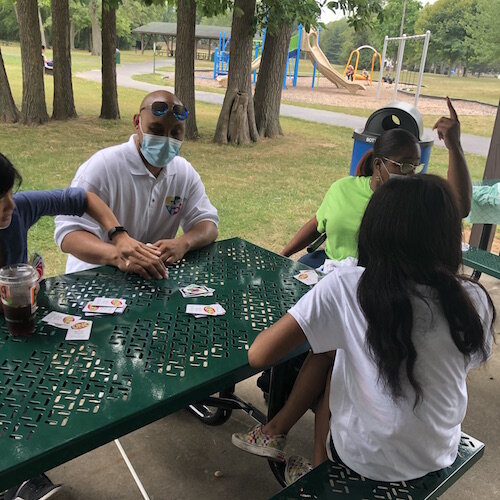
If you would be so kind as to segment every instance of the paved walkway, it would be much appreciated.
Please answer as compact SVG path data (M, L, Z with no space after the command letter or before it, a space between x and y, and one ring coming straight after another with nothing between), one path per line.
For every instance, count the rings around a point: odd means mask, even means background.
M364 129L366 118L335 112L285 104L281 104L280 112L283 116L332 125L346 127L352 129L359 128ZM117 66L117 85L151 92L161 89L173 92L174 88L133 80L131 76L141 74L148 74L153 72L153 62L149 61L144 63L130 63ZM491 138L466 134L462 134L461 138L462 146L465 152L483 156L487 156ZM197 90L195 94L198 101L222 106L224 95L211 92ZM97 82L101 82L101 70L92 70L87 72L77 73L76 76ZM436 147L444 147L443 142L439 140L436 133L427 127L424 134L433 138ZM163 60L156 66L174 66L174 60Z

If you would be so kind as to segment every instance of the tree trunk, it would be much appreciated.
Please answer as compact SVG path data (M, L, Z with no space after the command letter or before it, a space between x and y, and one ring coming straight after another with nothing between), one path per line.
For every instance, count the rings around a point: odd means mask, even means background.
M100 118L109 119L119 119L120 115L118 103L116 72L116 8L103 1L102 6L102 101Z
M291 25L282 24L280 30L275 34L267 34L262 56L261 63L254 95L256 123L260 137L266 137L273 138L282 134L280 122L280 108L282 89L286 68L286 62L292 29Z
M236 144L244 144L258 140L258 134L255 119L251 82L251 67L253 32L256 0L236 0L234 6L231 33L231 47L227 90L219 117L214 137L214 142L225 144L229 142Z
M185 138L189 140L195 139L199 137L196 120L195 103L194 72L195 30L196 14L196 0L178 0L177 17L177 28L175 62L175 94L188 109L189 113L186 124Z
M19 32L21 52L23 84L22 115L23 123L28 124L38 124L46 122L49 119L46 108L44 84L44 75L43 62L41 52L41 41L38 16L37 0L18 0Z
M39 26L41 38L41 43L43 46L47 47L47 45L45 33L41 16L41 13L39 7L37 7L38 9L38 14Z
M75 50L75 43L74 43L76 35L75 29L73 21L70 20L70 50Z
M92 42L92 55L101 56L102 52L102 46L101 27L99 22L98 13L98 0L90 0L89 5L89 14L91 22Z
M70 41L69 0L51 0L52 18L52 33L54 60L54 65L53 76L54 80L53 119L60 120L77 117L77 114L75 109L72 82Z
M20 118L20 114L14 102L5 68L2 54L0 48L0 122L16 123Z

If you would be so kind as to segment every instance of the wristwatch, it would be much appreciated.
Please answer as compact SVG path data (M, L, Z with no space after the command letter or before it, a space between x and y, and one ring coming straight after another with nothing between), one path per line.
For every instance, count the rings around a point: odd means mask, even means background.
M128 232L125 227L121 226L115 226L117 227L112 227L108 232L108 236L109 240L112 240L113 236L117 233L120 232Z

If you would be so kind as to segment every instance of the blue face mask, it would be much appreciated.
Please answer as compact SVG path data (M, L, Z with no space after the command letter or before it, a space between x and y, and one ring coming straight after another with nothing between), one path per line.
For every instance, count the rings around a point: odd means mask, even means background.
M141 147L141 153L148 163L153 166L159 168L163 168L179 154L179 151L182 144L182 141L169 137L160 136L144 133L142 129L141 123L139 120L139 126L143 137Z

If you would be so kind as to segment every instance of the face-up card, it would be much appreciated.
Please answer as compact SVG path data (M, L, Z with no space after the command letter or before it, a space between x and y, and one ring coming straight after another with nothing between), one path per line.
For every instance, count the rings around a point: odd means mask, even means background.
M95 305L94 303L90 302L85 305L85 306L82 311L87 314L87 313L94 314L114 314L117 308L118 307L112 306L103 306Z
M181 294L186 298L190 297L205 296L213 296L214 289L207 287L203 285L192 284L187 286L180 289Z
M120 308L126 305L126 300L120 298L116 298L98 297L91 302L92 305L96 306L111 307Z
M202 305L200 304L188 304L186 307L186 313L196 315L211 316L222 315L226 312L224 308L219 304Z
M80 316L69 315L54 311L52 311L43 318L42 317L42 321L56 327L66 329L70 328L70 326L80 319Z
M65 338L67 340L75 340L80 341L89 340L92 326L92 321L88 320L80 320L73 324L69 328Z
M315 270L302 270L304 271L300 271L297 275L294 275L294 278L300 281L305 284L309 285L313 285L317 283L318 281L318 276Z

